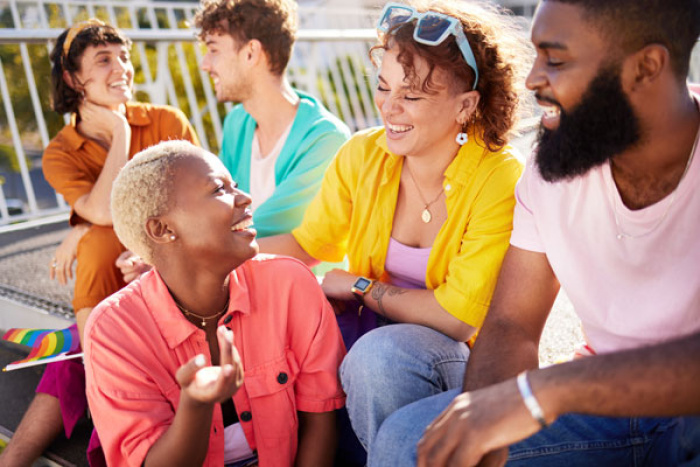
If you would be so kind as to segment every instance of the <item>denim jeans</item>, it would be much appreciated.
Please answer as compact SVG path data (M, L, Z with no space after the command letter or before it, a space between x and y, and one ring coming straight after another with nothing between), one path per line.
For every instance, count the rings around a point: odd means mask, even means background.
M700 417L652 418L621 418L599 417L572 414L561 417L549 427L522 441L510 446L508 466L522 467L635 466L680 466L687 467L700 465ZM392 414L382 426L370 450L369 466L405 466L416 465L416 446L426 426L446 408L460 390L453 390L412 404Z
M341 381L347 397L346 406L354 431L365 448L371 446L378 429L386 418L397 409L416 401L455 388L461 387L469 353L468 346L427 327L409 324L391 324L373 330L359 338L350 350L340 368Z

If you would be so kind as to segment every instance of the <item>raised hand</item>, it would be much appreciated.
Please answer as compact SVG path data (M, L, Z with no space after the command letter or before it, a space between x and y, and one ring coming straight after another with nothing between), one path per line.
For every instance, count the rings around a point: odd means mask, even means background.
M220 366L206 366L206 357L201 354L195 357L178 369L176 378L181 387L183 395L194 401L206 404L218 403L230 398L236 393L243 383L244 373L242 364L237 350L233 343L233 332L221 325L217 331L217 335L220 351Z
M126 118L122 112L116 111L95 103L85 98L79 107L79 112L81 119L79 126L79 130L85 136L102 142L110 147L116 134L125 138L130 135L130 127Z

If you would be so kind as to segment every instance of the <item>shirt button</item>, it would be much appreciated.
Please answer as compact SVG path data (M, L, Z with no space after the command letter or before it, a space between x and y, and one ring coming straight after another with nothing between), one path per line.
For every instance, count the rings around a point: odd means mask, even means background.
M277 377L277 379L278 383L283 385L284 384L288 381L288 375L284 372L280 372Z
M250 411L245 411L240 414L240 419L244 422L248 422L252 420L252 415Z
M232 318L232 314L230 314L226 316L223 321L223 324L229 324L231 322Z

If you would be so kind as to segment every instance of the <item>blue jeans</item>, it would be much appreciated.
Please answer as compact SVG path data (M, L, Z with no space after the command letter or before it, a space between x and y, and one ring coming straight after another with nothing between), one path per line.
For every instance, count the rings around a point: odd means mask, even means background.
M385 419L396 410L415 401L455 388L461 387L469 353L467 346L427 327L409 324L392 324L372 330L357 340L342 363L340 370L341 381L347 397L346 406L354 431L365 448L371 446L378 430Z
M652 418L621 418L599 417L572 414L563 416L548 428L510 447L508 466L524 467L631 466L682 466L687 467L700 465L700 417ZM416 446L426 426L443 411L460 391L454 390L412 404L394 413L382 426L370 451L369 466L407 466L416 464Z

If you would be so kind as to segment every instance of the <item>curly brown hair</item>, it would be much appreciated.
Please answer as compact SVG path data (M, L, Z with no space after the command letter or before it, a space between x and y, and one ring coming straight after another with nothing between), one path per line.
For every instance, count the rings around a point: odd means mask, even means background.
M231 35L240 48L252 39L259 40L268 59L270 70L274 75L281 76L284 72L290 59L297 30L297 22L296 3L292 0L204 0L201 7L197 12L193 20L195 27L200 29L199 38L205 41L205 36L211 33L221 33Z
M86 27L76 35L70 45L67 56L63 53L64 43L71 28L67 29L60 34L50 54L50 59L52 63L51 78L51 97L53 109L59 113L76 112L82 100L81 93L68 85L64 79L64 71L68 72L71 76L80 71L80 60L85 50L90 46L113 44L123 45L130 49L132 42L119 30L107 24Z
M479 78L476 89L481 96L471 124L478 126L480 130L477 134L490 151L497 151L506 145L518 122L520 97L525 92L524 80L529 61L533 54L522 28L514 17L497 7L487 3L474 0L468 2L457 0L411 0L404 3L420 12L433 11L451 16L459 20L474 54L479 72ZM426 93L437 92L433 78L436 69L443 70L449 78L449 91L455 94L471 90L475 79L474 71L467 65L453 35L437 46L420 44L413 39L415 21L396 25L385 34L380 35L379 43L370 49L370 57L374 65L379 66L376 53L397 46L399 50L397 58L410 84ZM422 83L416 72L416 56L426 60L429 71Z

